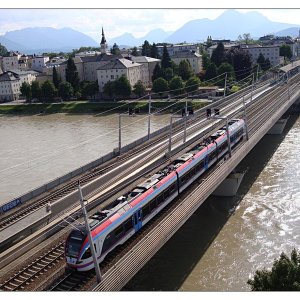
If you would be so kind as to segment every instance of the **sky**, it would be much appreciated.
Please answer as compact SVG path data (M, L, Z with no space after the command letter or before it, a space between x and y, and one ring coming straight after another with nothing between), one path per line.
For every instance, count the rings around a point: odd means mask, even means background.
M132 33L135 37L141 37L147 34L151 30L158 28L168 31L175 31L190 20L204 18L215 19L226 10L224 9L215 8L211 9L174 9L176 8L164 9L147 8L137 9L59 9L16 9L10 9L0 8L0 36L9 31L30 27L51 27L58 28L69 27L89 35L97 42L101 39L101 27L103 26L107 39L116 37L126 32ZM269 19L273 21L292 24L300 24L300 9L295 8L291 9L255 9L236 9L241 12L257 11L261 13Z

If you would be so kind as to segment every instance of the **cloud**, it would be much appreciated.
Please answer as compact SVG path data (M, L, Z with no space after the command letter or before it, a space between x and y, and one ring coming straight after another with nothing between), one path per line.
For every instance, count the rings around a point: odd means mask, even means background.
M136 37L140 37L145 35L151 30L160 28L166 31L175 31L187 22L196 19L205 18L214 19L220 15L225 9L0 9L0 34L4 34L8 31L20 29L27 27L36 27L38 26L58 28L69 27L84 33L99 41L101 37L101 27L104 26L105 33L108 40L127 32L131 33ZM299 9L267 9L263 10L257 9L251 9L261 12L271 20L292 23L298 23ZM240 12L250 11L241 8Z

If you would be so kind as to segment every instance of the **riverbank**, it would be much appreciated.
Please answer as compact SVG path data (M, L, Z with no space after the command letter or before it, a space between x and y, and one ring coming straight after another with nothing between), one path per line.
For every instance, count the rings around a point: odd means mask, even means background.
M60 113L75 114L88 114L99 113L111 110L115 113L123 112L127 112L129 107L132 108L139 109L139 113L148 113L148 102L142 102L137 102L75 102L53 103L17 104L4 104L0 105L0 114L21 115L46 114ZM167 113L174 112L181 109L185 106L185 102L176 103L173 101L153 101L152 104L152 112L157 112L164 108L167 108L162 113ZM191 102L189 100L189 107L192 103L194 110L198 109L208 104L208 102L197 101Z

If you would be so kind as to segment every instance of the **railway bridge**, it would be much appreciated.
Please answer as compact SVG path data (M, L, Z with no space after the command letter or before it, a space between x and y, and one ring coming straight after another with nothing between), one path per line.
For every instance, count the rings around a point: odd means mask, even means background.
M139 143L133 148L123 149L124 153L118 153L106 162L83 174L75 174L66 187L63 182L57 185L56 189L52 192L47 191L47 195L40 194L35 198L42 204L27 216L19 217L16 222L12 217L19 213L16 207L0 221L0 241L3 247L0 256L0 276L5 278L5 273L9 270L18 266L17 258L22 259L22 256L36 247L42 248L42 243L49 242L64 226L64 231L61 235L62 242L73 221L81 217L78 193L76 189L78 179L81 179L84 196L88 203L87 207L90 212L106 205L111 201L152 172L180 155L204 138L225 124L227 120L235 118L244 118L247 123L247 137L232 150L232 155L220 161L199 179L171 205L154 218L152 223L144 227L131 244L127 244L118 253L116 258L110 260L107 264L100 264L103 271L101 283L96 284L95 277L89 287L95 291L111 291L120 290L172 236L182 225L233 170L258 142L281 118L294 103L300 98L300 70L298 64L294 64L281 70L284 74L285 80L278 80L278 77L245 89L239 93L219 100L208 107L212 109L216 108L220 109L220 115L207 117L206 108L198 111L193 117L183 119L166 128L162 131ZM52 198L51 211L45 206ZM26 209L30 209L31 205L29 200ZM5 290L6 281L0 288ZM20 222L25 223L20 230Z

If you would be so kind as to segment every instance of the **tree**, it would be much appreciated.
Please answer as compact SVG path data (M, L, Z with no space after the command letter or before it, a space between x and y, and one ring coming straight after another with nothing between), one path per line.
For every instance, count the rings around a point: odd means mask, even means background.
M230 64L226 62L225 62L221 64L218 69L218 74L220 75L226 73L227 73L227 80L231 81L235 79L235 75L233 66ZM224 87L225 80L225 76L224 74L224 79L222 84Z
M248 44L253 43L253 40L250 34L251 33L245 33L241 36L240 34L238 37L239 42L242 43Z
M74 91L72 85L68 82L63 82L59 84L58 89L58 95L64 100L69 100L71 96L75 95L74 94Z
M204 69L206 70L211 62L209 55L207 52L203 52L202 57L202 64Z
M5 46L0 43L0 56L6 56L8 52L8 51Z
M38 99L40 100L42 96L42 91L40 85L38 81L33 81L31 85L31 88L32 98Z
M111 98L114 96L115 92L114 86L114 82L110 81L108 81L103 87L103 92Z
M225 60L225 49L223 43L218 43L217 48L213 50L211 58L211 62L215 63L215 64L218 68Z
M155 43L153 43L151 47L151 53L150 57L154 58L158 58L159 57L158 52L158 51L157 47Z
M42 97L45 102L52 101L53 101L54 97L56 96L57 90L56 90L54 85L51 81L47 80L42 84L41 88L42 96Z
M251 287L251 291L300 291L300 253L297 253L296 249L293 249L291 253L291 259L283 252L281 253L280 258L275 260L271 270L266 270L265 268L256 271L253 279L249 279L247 282Z
M162 77L168 81L169 81L174 77L174 73L172 68L169 67L165 69L162 69Z
M114 90L116 95L125 97L129 97L131 93L131 86L126 76L123 74L121 77L116 80L115 81L113 87Z
M172 67L171 59L170 58L166 45L164 45L163 50L162 58L161 63L161 67L164 69L171 67Z
M32 99L32 95L31 88L30 84L26 82L23 82L20 88L20 91L23 96L26 97L26 101L28 101L28 102Z
M140 97L144 96L146 92L146 89L142 81L140 80L138 80L136 84L134 86L133 92Z
M252 68L251 69L252 63L251 58L248 52L247 52L240 48L232 48L226 52L226 58L227 62L233 66L235 73L236 80L240 80L250 75Z
M181 60L178 67L178 73L180 77L184 80L188 80L189 78L193 76L193 71L190 64L188 60Z
M181 77L179 76L174 76L171 80L169 84L169 88L170 88L172 94L177 95L184 93L184 83Z
M280 46L280 54L278 55L283 56L286 58L291 59L293 55L292 52L291 47L285 44L284 44Z
M151 46L147 40L145 40L143 45L142 46L142 56L146 56L150 57L151 55Z
M216 77L218 74L216 65L213 63L211 63L208 67L205 74L205 80L209 80Z
M160 77L164 77L162 76L164 75L159 63L157 63L154 68L152 78L152 82L156 79Z
M265 58L262 53L260 53L257 59L257 62L262 70L264 71L268 70L271 66L270 60L269 59L265 59Z
M189 78L185 85L185 90L188 92L192 92L197 91L200 84L200 79L198 77L194 76L194 77Z
M58 76L57 71L55 65L53 68L53 82L55 87L58 88L59 85L61 81L59 77Z
M268 57L265 62L265 69L263 70L267 70L271 68L271 63Z
M70 83L76 92L79 88L79 77L78 72L76 66L72 57L70 57L67 62L66 73L66 81Z
M169 87L168 88L168 83L164 78L160 77L160 78L155 79L153 83L153 91L156 93L162 93L168 91Z
M110 51L112 53L110 54L117 55L121 53L121 52L117 44L115 42L114 44Z
M138 55L138 51L137 47L133 47L132 52L131 50L131 55L134 56L138 56L139 54Z

